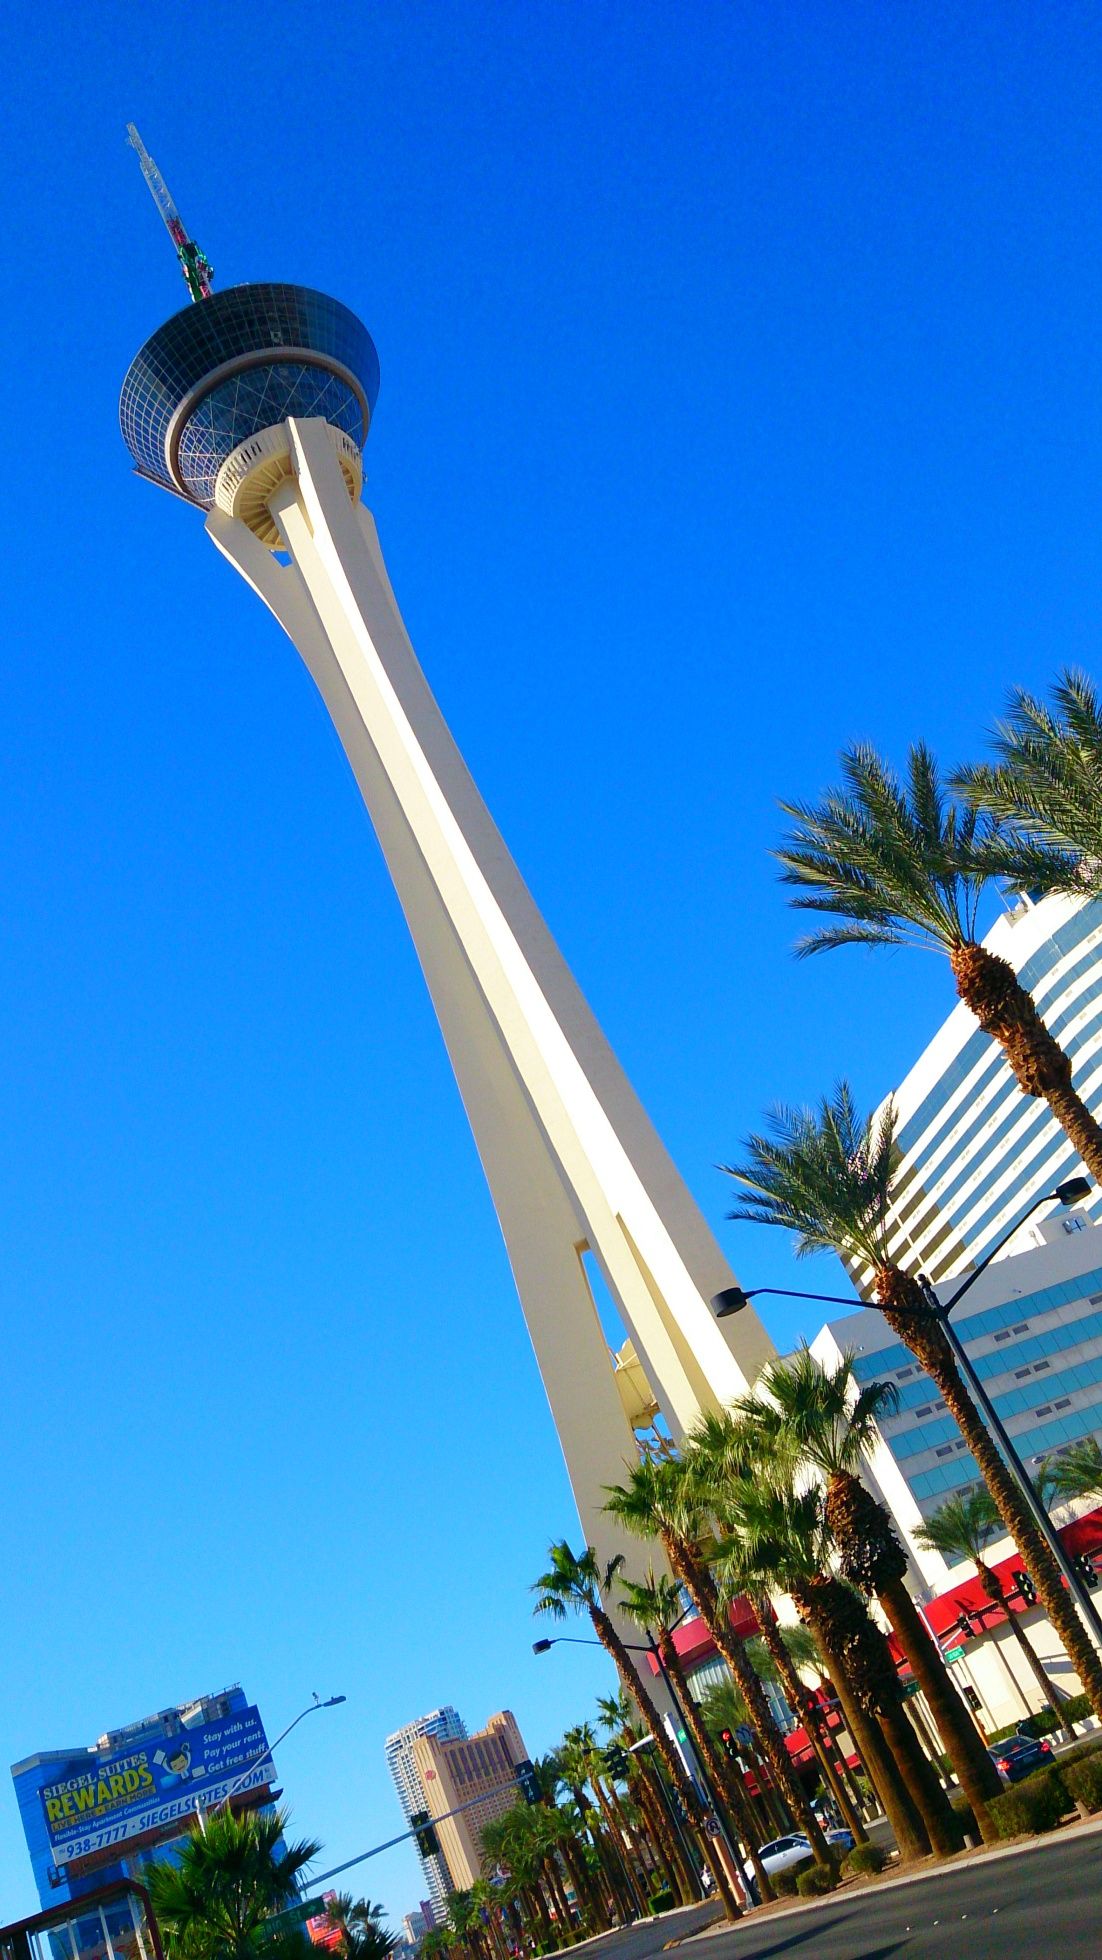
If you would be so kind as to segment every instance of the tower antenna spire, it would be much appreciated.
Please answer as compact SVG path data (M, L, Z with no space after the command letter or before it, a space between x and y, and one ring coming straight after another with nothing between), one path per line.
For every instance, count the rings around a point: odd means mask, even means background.
M213 269L198 245L189 236L173 199L158 168L146 149L134 124L127 123L127 136L138 157L145 179L174 245L191 299L196 302L210 297L214 278Z

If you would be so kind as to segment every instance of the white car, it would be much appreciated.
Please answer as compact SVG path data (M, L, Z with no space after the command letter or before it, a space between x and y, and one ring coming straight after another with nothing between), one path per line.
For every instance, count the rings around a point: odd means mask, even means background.
M811 1856L811 1846L806 1836L801 1833L794 1833L772 1841L759 1848L758 1856L767 1875L790 1868ZM842 1856L854 1847L854 1838L847 1829L826 1829L824 1835L828 1846Z
M808 1839L803 1834L794 1833L768 1842L759 1847L758 1857L767 1876L785 1870L811 1857L811 1849Z

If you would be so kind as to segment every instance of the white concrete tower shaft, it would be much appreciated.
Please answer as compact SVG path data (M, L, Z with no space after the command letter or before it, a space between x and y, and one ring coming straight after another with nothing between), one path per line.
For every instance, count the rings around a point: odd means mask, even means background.
M492 1194L585 1532L603 1560L624 1548L619 1532L602 1512L604 1491L638 1455L583 1261L588 1251L597 1262L665 1418L678 1437L701 1410L718 1408L742 1393L774 1351L754 1311L717 1325L708 1302L733 1276L550 936L463 762L414 655L388 579L371 515L360 502L323 419L290 420L258 438L266 473L254 472L250 522L215 507L206 520L213 542L266 602L303 657L333 720L368 808L419 955ZM256 512L256 484L291 562L283 565L261 539L272 534ZM240 454L224 467L235 484L247 481L249 458Z

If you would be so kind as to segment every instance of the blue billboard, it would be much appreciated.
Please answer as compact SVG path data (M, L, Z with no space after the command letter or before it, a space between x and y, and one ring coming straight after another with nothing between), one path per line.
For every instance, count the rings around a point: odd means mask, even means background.
M275 1772L257 1707L248 1705L224 1716L166 1733L160 1721L127 1737L125 1748L104 1756L88 1752L67 1761L50 1762L50 1779L39 1791L52 1857L57 1867L152 1831L160 1831L201 1808L217 1805L232 1789L243 1791L274 1781Z

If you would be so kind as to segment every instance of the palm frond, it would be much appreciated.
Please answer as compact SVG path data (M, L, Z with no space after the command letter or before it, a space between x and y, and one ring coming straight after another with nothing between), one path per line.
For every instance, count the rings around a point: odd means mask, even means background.
M910 749L906 779L902 782L869 744L856 744L842 753L842 787L826 792L818 804L794 801L779 805L791 824L790 833L775 854L782 867L782 882L798 890L794 906L833 914L846 923L821 929L798 943L800 957L844 944L929 944L946 952L974 938L980 896L990 874L985 855L994 820L948 795L932 752L921 742Z

